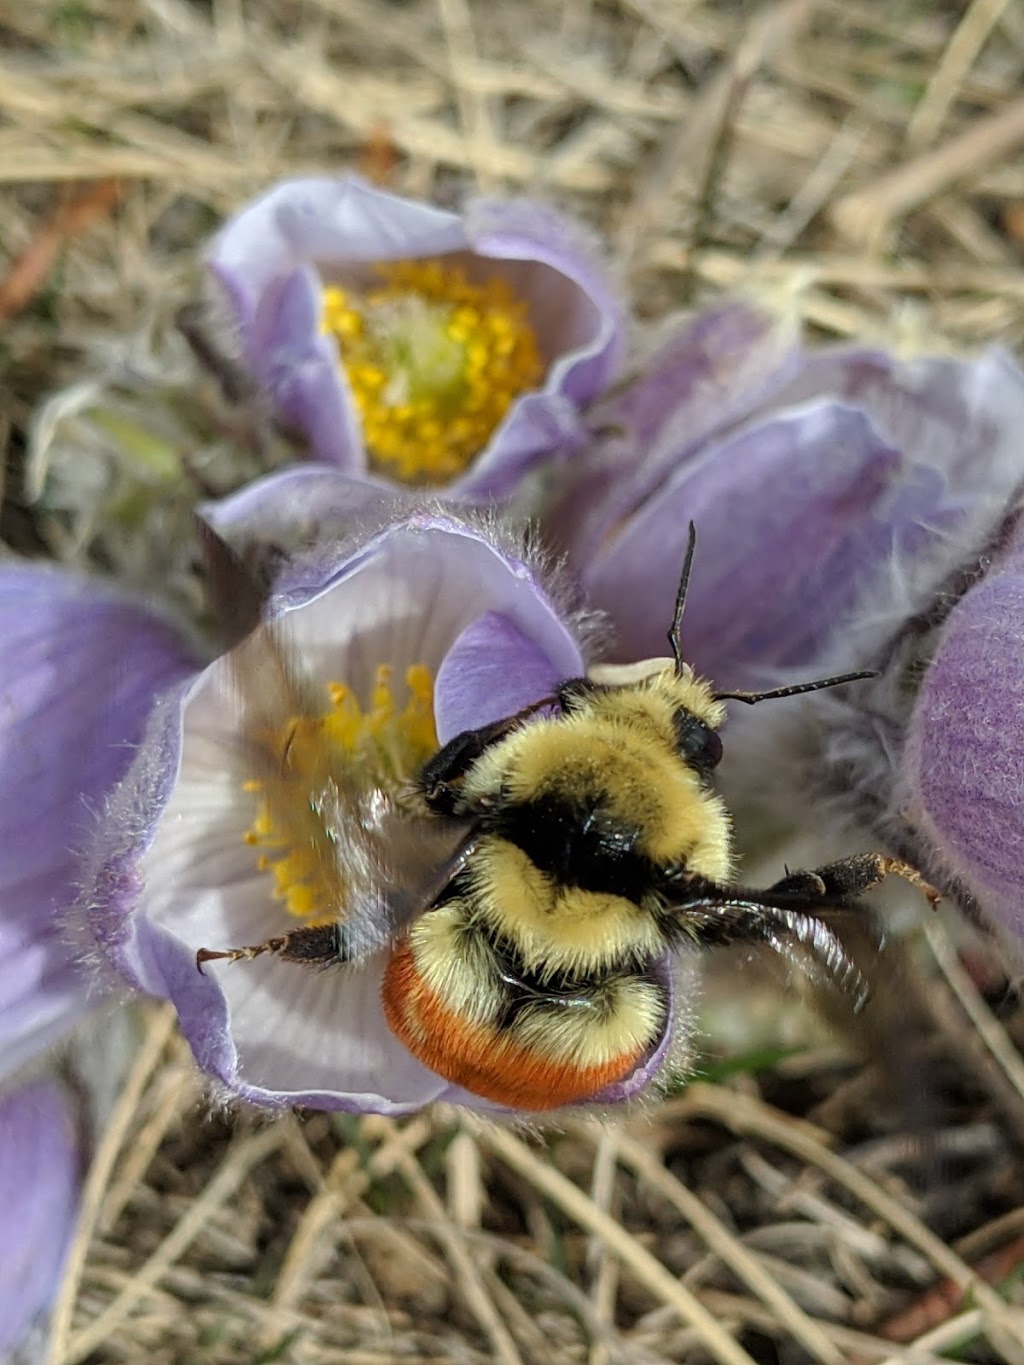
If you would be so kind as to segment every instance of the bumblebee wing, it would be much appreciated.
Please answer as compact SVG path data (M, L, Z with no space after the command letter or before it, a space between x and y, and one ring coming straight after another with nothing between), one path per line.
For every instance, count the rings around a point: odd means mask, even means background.
M715 884L695 877L687 884L675 883L675 891L663 913L670 917L680 935L704 947L750 942L763 943L789 962L794 963L852 999L854 1012L860 1011L871 993L868 982L828 920L838 915L864 917L865 913L858 905L829 903L824 893L806 886L789 888L782 886L761 890Z
M275 838L285 847L300 851L302 869L341 928L341 956L347 960L362 957L385 944L434 903L470 856L478 835L475 821L430 813L417 792L391 791L369 783L355 761L349 765L339 758L336 746L308 743L309 725L325 714L320 699L299 673L277 628L264 623L230 654L232 671L242 710L245 766L274 816Z
M346 874L355 877L351 864L353 857L360 863L352 912L343 917L340 924L343 956L348 960L359 959L378 950L403 932L414 919L432 907L471 857L479 838L476 821L417 814L390 806L371 827L363 824L356 839L348 843Z
M341 905L349 865L353 871L360 866L358 816L352 795L353 779L331 770L325 746L300 745L301 726L323 714L323 708L294 666L276 627L262 623L228 654L228 663L240 713L241 738L239 765L247 786L273 814L274 842L280 847L294 850L322 889L325 901L332 906ZM309 799L297 799L304 790Z
M876 956L885 939L874 930L871 912L858 898L891 875L917 887L933 907L940 897L915 868L898 858L866 852L815 869L793 872L763 891L718 884L690 875L683 866L664 877L662 891L680 929L703 943L760 939L791 961L800 954L810 961L829 984L854 998L854 1012L859 1012L871 993L866 980L844 945L845 938L868 931L873 937L873 952ZM842 923L843 940L829 923Z
M196 954L197 967L212 959L249 960L270 952L285 960L318 967L358 961L387 946L416 916L430 909L470 857L477 843L476 826L467 822L399 816L394 826L388 818L378 823L369 838L364 826L351 836L327 834L318 848L319 875L336 886L345 898L337 902L337 913L329 922L309 923L255 945L218 950L202 948Z
M386 944L416 916L434 903L467 860L476 842L476 825L468 819L450 818L428 812L419 792L395 792L369 782L356 757L348 764L336 745L317 742L316 727L327 711L325 692L306 677L279 624L261 620L268 588L208 524L199 522L199 536L207 566L211 604L229 650L228 675L240 716L239 774L272 814L274 846L294 854L289 872L316 890L316 921L330 920L337 933L314 933L315 923L268 942L267 950L318 961L358 958Z

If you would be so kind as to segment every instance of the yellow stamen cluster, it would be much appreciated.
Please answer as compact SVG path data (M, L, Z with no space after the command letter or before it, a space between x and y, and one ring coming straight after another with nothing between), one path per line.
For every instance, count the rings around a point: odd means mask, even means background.
M325 289L324 330L335 335L361 421L371 467L408 485L442 486L461 474L483 449L516 397L540 383L543 367L525 301L516 298L505 281L496 277L479 284L470 281L462 269L442 258L381 264L382 285L359 293L333 285Z
M327 683L329 706L322 714L290 716L278 733L264 740L265 747L277 757L271 774L245 782L244 788L260 798L256 815L244 841L258 851L257 868L272 875L273 895L292 915L316 923L334 918L345 890L338 883L340 861L334 843L341 832L332 825L333 810L325 795L339 788L350 789L353 773L369 793L376 789L395 794L412 779L437 748L432 702L433 680L428 668L418 663L405 671L407 698L401 711L395 699L390 665L379 666L368 710L364 711L357 696L344 683Z

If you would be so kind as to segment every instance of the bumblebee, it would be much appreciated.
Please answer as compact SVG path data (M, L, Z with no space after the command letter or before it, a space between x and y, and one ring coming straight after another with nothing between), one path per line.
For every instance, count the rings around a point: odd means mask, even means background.
M671 962L678 951L756 941L804 963L862 1005L869 988L822 913L856 908L858 897L892 873L934 894L910 865L874 852L787 876L765 891L733 884L731 819L711 780L722 755L721 728L728 699L753 704L871 677L863 671L758 693L721 693L696 676L682 657L681 625L695 543L693 526L668 637L672 656L627 666L596 668L513 716L456 736L427 761L416 784L415 807L386 804L373 823L333 783L329 858L348 860L342 882L351 889L354 867L367 868L384 930L372 943L354 941L344 919L296 929L254 947L197 953L197 963L275 953L286 961L325 966L354 960L387 939L389 955L381 989L389 1028L424 1065L447 1080L499 1105L538 1112L593 1098L630 1074L652 1053L668 1024ZM410 883L410 859L399 852L414 829L417 854ZM373 841L372 857L352 853L358 839Z

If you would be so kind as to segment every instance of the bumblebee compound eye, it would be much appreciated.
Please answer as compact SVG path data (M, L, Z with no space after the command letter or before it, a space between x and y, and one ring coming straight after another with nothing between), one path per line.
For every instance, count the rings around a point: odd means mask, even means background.
M720 762L723 752L722 742L718 733L691 712L681 708L674 714L674 721L677 751L683 760L694 767L702 775L709 774Z

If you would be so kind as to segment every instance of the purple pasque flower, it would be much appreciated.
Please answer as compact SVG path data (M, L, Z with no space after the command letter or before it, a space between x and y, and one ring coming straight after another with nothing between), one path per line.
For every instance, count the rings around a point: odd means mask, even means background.
M354 962L318 970L268 953L247 961L197 963L197 952L257 944L309 922L334 922L340 897L323 895L322 864L308 859L309 842L293 838L274 785L297 775L300 810L310 807L310 775L332 745L335 779L372 826L378 802L401 791L440 742L508 715L546 696L584 666L570 616L548 595L535 564L489 527L423 512L349 545L332 541L287 564L266 607L272 630L257 630L236 653L218 660L163 702L132 768L105 810L86 878L85 904L100 951L139 989L172 999L199 1064L230 1092L256 1103L403 1114L439 1099L480 1108L492 1107L423 1067L388 1029L380 997L388 953L371 898L348 908L343 931L369 949ZM667 1036L633 1077L595 1098L613 1103L644 1087L669 1046ZM287 674L287 705L275 720L264 685ZM271 737L273 778L254 756L253 726ZM323 697L309 706L297 712L294 698ZM237 532L230 508L218 525ZM244 510L255 515L250 492Z
M587 437L580 411L611 382L620 352L621 310L579 229L547 208L527 201L481 201L459 214L396 196L350 176L285 181L236 214L213 240L209 265L227 293L248 365L281 422L298 432L313 458L328 461L347 473L408 485L433 487L462 498L505 498L539 459L579 450Z
M0 758L0 1083L68 1033L87 1006L88 981L66 936L65 918L76 897L76 858L100 802L120 780L141 737L155 695L194 668L193 656L175 629L129 595L55 567L8 560L0 568Z
M74 1111L67 1091L54 1079L33 1079L0 1094L0 1235L0 1359L22 1346L49 1305L56 1289L77 1212L79 1181L79 1155Z
M702 317L663 348L634 386L604 408L609 431L591 469L583 471L551 523L555 539L570 549L591 603L611 616L621 660L662 653L691 519L697 526L699 544L687 599L686 648L697 670L730 687L754 687L784 669L812 667L841 622L878 583L909 559L942 555L945 541L968 542L990 524L1020 478L1019 432L1024 426L1024 376L1008 354L992 350L974 362L943 359L902 360L879 351L845 348L810 351L799 347L789 324L734 303Z

